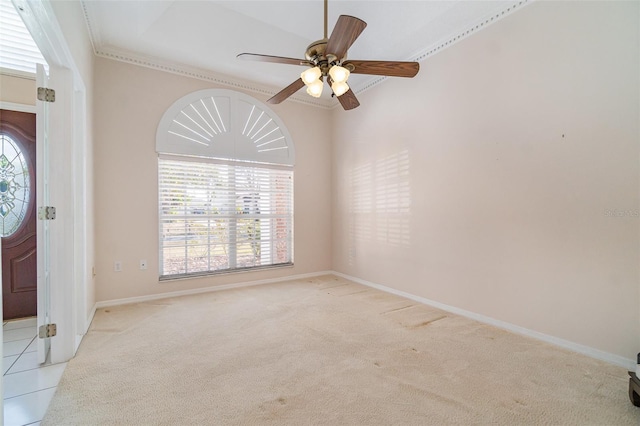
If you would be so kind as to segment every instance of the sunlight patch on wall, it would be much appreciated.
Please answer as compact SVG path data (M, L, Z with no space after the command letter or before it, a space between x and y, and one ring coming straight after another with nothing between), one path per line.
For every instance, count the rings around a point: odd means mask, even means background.
M383 244L389 247L409 247L411 243L410 227L411 205L410 162L409 151L405 149L399 152L377 160L357 166L350 170L350 233L349 264L353 265L356 259L357 247L370 243Z
M376 195L376 238L378 242L394 247L408 247L410 243L409 218L411 203L409 163L409 155L406 149L399 153L376 161L375 191Z

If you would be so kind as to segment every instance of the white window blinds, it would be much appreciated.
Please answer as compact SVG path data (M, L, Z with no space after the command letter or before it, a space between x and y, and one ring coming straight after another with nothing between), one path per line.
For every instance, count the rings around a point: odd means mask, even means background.
M36 74L36 63L40 63L46 65L45 61L27 29L14 7L11 1L0 1L0 68L10 69L28 72Z
M161 156L159 160L160 274L162 278L174 278L184 276L292 263L293 197L293 172L290 167L275 167L256 164L195 159L179 159Z

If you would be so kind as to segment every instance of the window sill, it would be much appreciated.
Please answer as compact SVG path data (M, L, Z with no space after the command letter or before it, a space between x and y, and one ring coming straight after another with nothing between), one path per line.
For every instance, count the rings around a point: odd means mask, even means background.
M263 266L259 267L237 268L237 269L214 271L201 272L185 274L167 275L163 275L158 278L160 282L184 280L225 275L237 274L262 271L277 269L293 268L294 264L292 263L283 263L283 264Z

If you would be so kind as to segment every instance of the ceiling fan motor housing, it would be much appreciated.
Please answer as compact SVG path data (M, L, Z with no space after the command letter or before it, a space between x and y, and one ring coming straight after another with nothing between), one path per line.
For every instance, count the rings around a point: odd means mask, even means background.
M330 68L338 63L338 59L345 60L346 58L338 58L332 54L327 54L326 49L328 42L328 38L323 38L312 43L306 48L305 56L307 60L320 68L323 76L327 75Z
M328 40L327 38L324 38L313 42L307 47L305 55L306 59L313 62L319 58L324 57Z

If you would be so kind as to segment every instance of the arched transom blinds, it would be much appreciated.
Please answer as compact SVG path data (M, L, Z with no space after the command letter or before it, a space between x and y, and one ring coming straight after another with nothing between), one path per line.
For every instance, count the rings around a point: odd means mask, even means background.
M166 112L162 118L157 131L156 146L157 153L174 154L255 162L294 166L295 157L294 147L290 136L284 124L270 108L250 96L235 91L222 89L206 89L189 94L175 102Z

